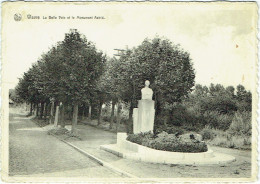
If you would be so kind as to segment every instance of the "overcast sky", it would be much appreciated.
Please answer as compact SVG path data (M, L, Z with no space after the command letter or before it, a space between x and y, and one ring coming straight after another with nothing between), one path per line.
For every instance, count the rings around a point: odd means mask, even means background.
M180 44L182 48L190 53L196 73L195 83L207 85L211 83L219 83L225 85L234 85L243 84L248 89L253 89L255 85L256 42L255 37L256 10L252 3L226 3L225 5L218 3L205 3L201 4L195 3L186 4L174 3L169 4L163 3L147 3L144 6L139 3L125 4L93 4L61 5L39 4L30 5L18 4L7 7L8 11L4 12L3 20L4 24L3 31L3 54L4 67L3 65L4 82L13 88L17 83L20 76L40 57L43 52L47 52L55 43L64 39L64 35L72 28L76 29L90 40L96 44L97 48L105 52L109 57L116 53L113 49L118 48L124 49L127 44L129 48L140 45L143 40L147 37L151 39L157 35L170 39L174 44ZM43 20L41 16L66 16L103 16L106 18L102 20L93 19L91 20L67 20L51 19ZM19 12L22 16L22 21L14 21L14 14ZM28 13L34 16L40 16L40 20L36 19L27 20Z

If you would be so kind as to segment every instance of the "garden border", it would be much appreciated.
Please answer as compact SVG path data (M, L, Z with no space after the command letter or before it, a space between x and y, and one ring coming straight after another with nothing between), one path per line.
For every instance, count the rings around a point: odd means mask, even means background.
M190 165L203 165L224 164L229 163L235 161L235 157L229 155L213 152L210 148L207 152L195 153L170 152L168 151L157 150L140 145L126 140L127 134L125 133L117 133L117 144L101 145L99 148L114 154L120 157L146 162L153 163L171 164Z

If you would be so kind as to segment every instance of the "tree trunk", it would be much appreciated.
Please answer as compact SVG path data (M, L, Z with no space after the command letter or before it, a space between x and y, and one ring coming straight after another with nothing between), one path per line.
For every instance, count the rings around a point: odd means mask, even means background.
M27 112L29 108L28 107L28 102L26 102L26 110Z
M65 128L65 121L64 114L65 108L65 104L63 103L60 108L60 123L62 128Z
M44 114L44 118L47 119L48 114L49 102L47 102L46 101L45 106L44 110L45 108Z
M161 112L161 106L159 100L160 102L159 98L159 94L156 94L154 95L155 99L155 116L158 116Z
M88 118L91 119L91 113L92 109L91 105L89 105L89 109Z
M33 103L31 103L30 107L30 111L29 115L32 115L33 109Z
M59 105L57 105L56 108L55 116L54 125L56 128L58 126L59 118Z
M78 103L74 104L73 109L73 113L72 126L71 133L75 133L77 123L78 113L78 104L76 104Z
M98 125L102 124L101 123L102 111L102 107L103 103L101 102L100 101L99 108L99 112L98 121Z
M126 126L126 132L128 133L132 133L132 129L134 129L130 127L133 127L133 111L134 105L133 107L133 102L130 103L129 112L129 117L127 122L125 126Z
M41 102L40 105L40 119L42 119L44 110L44 102Z
M36 115L38 118L39 114L39 104L37 102L36 107Z
M36 116L36 103L34 103L33 106L33 115Z
M69 108L68 107L67 105L68 110L69 109L68 112L68 119L71 120L72 120L73 108L72 109L70 105Z
M85 104L84 102L82 109L82 118L81 119L83 120L85 116Z
M121 111L121 103L122 102L118 101L118 103L117 107L118 105L117 110L117 119L116 128L116 132L118 132L121 119L120 115Z
M110 127L108 128L112 129L113 122L114 120L114 115L115 103L116 105L115 101L112 100L112 108L110 120Z
M49 120L49 124L52 124L53 123L54 115L54 102L51 102L51 108Z
M133 113L133 109L134 107L132 102L130 103L129 112L129 118L127 119L132 119Z

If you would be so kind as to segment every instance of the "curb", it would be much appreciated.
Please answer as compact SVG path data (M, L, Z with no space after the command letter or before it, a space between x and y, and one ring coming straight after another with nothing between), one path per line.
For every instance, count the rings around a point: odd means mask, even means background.
M138 177L134 175L120 169L102 160L87 152L72 144L66 141L59 138L55 135L51 133L49 134L61 141L65 143L73 148L86 156L91 159L95 161L102 166L103 166L114 171L115 172L121 175L126 176L130 178L138 178Z

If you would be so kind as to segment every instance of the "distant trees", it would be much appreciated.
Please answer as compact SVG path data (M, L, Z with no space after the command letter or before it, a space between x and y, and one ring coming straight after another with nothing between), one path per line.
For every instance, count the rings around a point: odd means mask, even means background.
M191 105L195 105L199 106L201 111L203 112L208 111L216 111L222 114L234 113L234 112L238 110L241 111L251 111L251 92L245 90L244 86L240 85L238 85L236 89L232 86L225 87L219 84L214 85L214 84L209 85L209 89L207 86L202 86L198 84L195 88L194 92L190 95L190 100L189 99L186 101L190 101L190 106Z
M245 114L251 114L251 92L246 90L242 85L238 85L236 90L233 86L224 87L223 85L217 84L216 85L212 84L208 87L197 84L193 92L183 102L179 104L174 108L173 113L169 117L168 124L176 125L180 126L183 125L188 126L192 126L198 128L202 128L206 125L216 128L225 130L228 129L236 113Z

